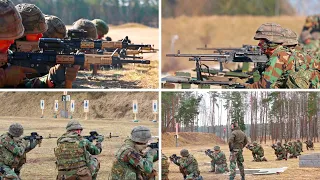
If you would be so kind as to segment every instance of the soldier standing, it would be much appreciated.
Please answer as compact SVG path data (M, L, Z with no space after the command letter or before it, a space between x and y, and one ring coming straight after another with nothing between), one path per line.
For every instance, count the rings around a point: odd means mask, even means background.
M212 159L211 164L211 171L208 172L215 172L217 174L228 172L229 172L228 165L227 167L226 157L224 153L224 152L221 151L219 146L215 146L214 148L214 152L210 151L205 153Z
M230 160L230 180L234 180L234 179L236 175L236 165L238 165L241 177L241 180L244 180L245 178L244 168L243 164L244 160L242 153L243 153L243 149L246 145L248 142L247 137L243 131L241 131L240 126L239 128L238 123L235 122L231 124L231 129L232 131L231 136L229 139Z
M100 163L97 158L91 155L97 155L101 153L102 149L101 142L105 139L101 136L99 136L95 145L87 139L84 138L80 135L83 129L81 125L78 121L72 120L67 124L66 128L67 132L60 137L57 141L57 146L54 151L56 159L56 163L58 171L57 180L73 179L84 180L92 179L95 180L97 176L98 172L100 168Z
M3 170L4 171L0 177L0 179L4 178L5 179L12 179L17 180L21 179L20 176L20 171L22 167L26 162L26 153L27 153L36 147L37 144L41 143L41 140L31 139L33 140L27 141L20 137L23 133L24 129L23 129L22 125L18 124L19 123L15 123L10 125L9 130L7 133L1 135L0 138L0 166Z
M114 180L127 179L125 180L147 179L154 180L156 175L156 171L153 167L153 163L158 160L158 149L147 148L147 143L151 138L151 134L150 129L144 126L135 126L131 132L130 138L125 140L125 142L115 154L115 159L112 166L111 173L109 179Z

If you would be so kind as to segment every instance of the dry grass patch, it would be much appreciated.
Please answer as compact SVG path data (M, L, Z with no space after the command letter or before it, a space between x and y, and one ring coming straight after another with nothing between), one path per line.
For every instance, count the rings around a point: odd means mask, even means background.
M262 144L265 152L265 156L269 162L252 162L252 154L248 149L244 149L244 165L246 169L270 168L274 168L289 167L285 172L278 175L246 175L246 179L251 180L281 180L292 179L315 180L319 178L318 168L299 168L299 159L291 159L279 161L275 160L274 150L270 147L272 143L267 143L266 145ZM200 144L198 141L204 142L207 141L206 145L190 145L195 141L191 139L189 144L184 146L182 145L179 147L171 147L165 146L162 141L162 152L168 157L173 154L179 154L181 149L185 148L189 150L190 153L194 155L198 162L201 173L204 179L217 180L225 180L229 179L229 175L218 175L208 172L210 169L210 165L205 165L205 163L208 163L212 160L207 156L205 155L204 150L211 148L212 150L215 145L219 145L222 150L226 154L229 167L229 150L228 145L215 140L210 141L205 139L203 140L197 140L196 144ZM177 166L172 163L171 162L170 167L169 179L181 179L182 177ZM301 154L320 153L320 143L315 143L315 151L307 151L304 145L304 152ZM240 175L237 175L235 179L240 180ZM164 141L167 142L167 140Z

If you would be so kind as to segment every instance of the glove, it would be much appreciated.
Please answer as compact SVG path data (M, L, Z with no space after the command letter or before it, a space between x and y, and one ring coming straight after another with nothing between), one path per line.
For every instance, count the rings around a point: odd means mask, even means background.
M101 142L100 143L104 141L104 136L98 136L97 138L97 142Z
M152 157L153 158L153 162L158 160L158 150L156 149L152 149L148 151L147 152L147 157Z
M48 80L52 82L56 86L58 86L62 84L65 80L65 69L62 65L58 64L59 65L55 65L55 66L50 68L48 76Z
M15 87L16 87L23 82L23 81L26 77L26 74L33 73L37 73L37 71L31 68L22 67L18 66L10 66L5 69L1 68L0 69L0 87L8 86Z
M79 65L75 65L72 67L67 67L66 69L65 80L67 81L71 81L71 82L75 81L77 74L80 68L80 67Z

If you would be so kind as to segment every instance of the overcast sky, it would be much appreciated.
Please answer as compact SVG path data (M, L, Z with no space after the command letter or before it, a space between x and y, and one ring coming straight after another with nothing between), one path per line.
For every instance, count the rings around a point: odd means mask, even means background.
M320 14L320 0L288 0L297 11L299 16L300 15L307 15Z

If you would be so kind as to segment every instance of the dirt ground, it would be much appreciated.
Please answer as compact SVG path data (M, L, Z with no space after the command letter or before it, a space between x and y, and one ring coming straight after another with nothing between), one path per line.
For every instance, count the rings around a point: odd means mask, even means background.
M195 50L199 47L203 47L206 43L210 47L240 47L244 44L257 45L258 43L253 37L257 29L262 23L273 22L278 23L283 27L289 28L295 31L299 35L301 31L303 24L305 21L305 17L295 16L268 17L258 16L211 16L191 17L181 16L176 18L168 18L162 19L162 74L172 74L176 71L185 71L195 67L195 63L190 61L190 63L187 58L169 58L164 56L170 53L177 53L177 50L181 50L181 53L210 53L210 51L205 51ZM176 35L179 37L174 44L174 50L171 45L172 37ZM216 65L216 63L206 63L205 64L212 66ZM229 63L228 67L236 65Z
M299 168L299 159L291 159L279 161L275 160L274 150L270 147L272 144L271 142L267 142L267 144L262 144L268 162L252 162L252 155L250 150L245 149L243 154L244 158L244 165L245 169L270 168L274 168L289 167L286 171L277 175L246 175L246 179L251 180L285 180L289 179L314 180L319 179L319 168ZM228 174L217 175L213 173L209 173L210 167L208 163L212 160L203 152L207 149L213 149L214 145L219 145L222 151L226 153L228 165L229 167L229 151L228 146L225 142L224 144L214 139L212 141L204 140L197 139L197 141L193 140L189 143L184 145L180 143L180 147L170 146L170 141L171 137L164 140L162 138L162 152L168 157L173 154L179 154L181 149L185 148L189 150L190 153L194 155L198 162L200 171L204 179L217 180L224 180L229 178ZM170 162L170 168L169 179L182 179L182 175L180 174L178 166ZM304 145L303 150L305 151L301 154L320 153L320 143L315 143L315 151L307 151ZM240 175L237 175L235 179L240 180ZM196 142L196 145L189 145L193 143L191 142ZM168 146L164 145L169 142ZM195 136L199 137L198 135Z
M91 78L92 71L79 71L76 81L73 84L73 88L80 88L111 89L116 89L120 88L125 89L134 89L138 88L151 89L155 89L159 86L158 82L159 57L159 53L150 53L141 55L145 60L149 60L152 62L148 65L138 64L124 64L123 69L105 70L100 70L95 78ZM139 44L149 44L154 45L154 49L159 49L159 29L145 26L138 24L130 23L117 26L110 26L109 33L106 35L111 37L113 41L116 41L122 39L127 35L132 42L132 43ZM72 26L67 26L68 30Z
M134 117L132 110L132 101L137 99L138 105L138 110L137 119L144 121L149 121L154 119L154 115L152 111L152 100L158 100L158 92L68 92L72 100L75 100L75 111L73 114L73 118L84 118L85 114L83 111L83 100L89 100L89 108L88 119L101 119L106 120L129 119L133 119ZM41 117L40 100L45 100L44 118L53 118L54 114L54 104L55 100L58 100L59 110L58 115L61 110L64 110L64 104L61 100L63 92L0 92L0 101L2 104L1 116L8 116L12 117L16 116L23 117ZM67 110L70 110L70 102L67 102Z
M153 136L158 136L158 123L154 123L150 121L141 121L137 123L131 122L130 119L106 120L99 120L93 119L87 120L79 119L84 129L81 135L89 135L90 130L97 130L98 133L108 135L110 132L114 135L118 135L121 137L117 138L105 139L103 143L103 149L101 154L97 156L101 164L101 168L98 175L98 180L105 180L109 175L114 157L115 152L118 150L126 138L130 135L132 128L139 125L143 125L149 127ZM21 174L21 178L25 180L54 180L56 176L57 172L55 164L54 149L56 146L56 139L44 139L40 147L37 147L27 154L27 162L23 167ZM16 122L21 123L24 127L24 135L29 135L30 133L35 131L47 138L49 135L58 137L65 133L65 127L69 120L68 119L38 118L32 118L24 116L26 117L0 117L1 124L0 131L1 134L6 132L11 123ZM158 168L158 163L154 163L157 170Z

